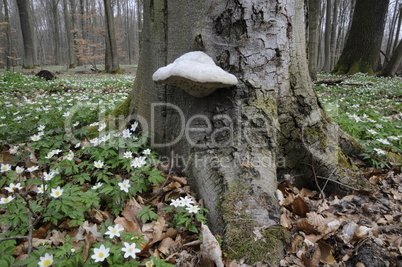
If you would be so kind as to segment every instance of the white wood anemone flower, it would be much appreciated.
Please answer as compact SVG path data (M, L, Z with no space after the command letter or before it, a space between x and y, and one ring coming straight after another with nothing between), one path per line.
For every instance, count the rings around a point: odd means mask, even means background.
M39 260L38 266L41 267L51 266L53 262L53 255L48 254L47 252L43 257L40 257L40 262Z
M90 257L96 261L94 262L103 262L110 254L109 255L110 248L107 248L103 245L101 245L100 248L94 248L94 254Z

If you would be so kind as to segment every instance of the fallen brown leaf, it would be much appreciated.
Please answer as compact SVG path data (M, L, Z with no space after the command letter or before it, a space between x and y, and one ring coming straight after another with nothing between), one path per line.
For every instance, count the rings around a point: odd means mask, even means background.
M306 188L302 188L300 191L299 195L302 197L314 197L315 195L315 193L311 190Z
M165 224L165 220L163 216L159 216L157 220L153 225L153 236L152 240L149 245L151 246L152 245L160 241L165 238L166 235L164 233ZM166 255L165 252L164 254Z
M165 255L169 255L170 253L170 248L174 247L175 245L175 241L171 238L169 237L162 240L158 247L158 250Z
M286 213L282 213L280 217L280 225L289 229L292 227L291 223Z
M322 241L319 241L318 243L318 247L320 250L321 255L320 260L323 263L329 264L333 264L335 261L335 260L332 254L333 249L332 246L329 245Z
M98 209L93 208L89 210L88 209L88 214L92 221L98 224L102 223L103 222L110 217L109 216L106 212L105 212Z
M93 235L92 232L88 232L84 237L85 244L82 255L84 263L88 258L89 256L90 247L91 249L92 244L96 242L96 240Z
M187 183L187 178L185 177L171 176L168 178L179 183L183 185L186 185Z
M296 235L292 240L290 245L287 251L289 253L297 253L297 252L302 245L303 239L303 237L299 235Z
M129 199L131 200L127 202L122 212L121 213L128 221L136 223L138 225L142 225L142 224L141 220L137 217L138 212L139 212L142 210L143 206L138 203L135 199Z
M310 210L309 206L306 203L300 196L299 196L295 198L291 205L291 208L294 213L302 217L306 217L306 215Z
M210 259L215 263L217 267L224 267L222 259L222 252L219 244L215 237L211 232L207 225L203 224L202 224L201 228L202 236L202 241L203 241L200 247L201 248L201 252L202 258L209 259Z
M115 224L119 224L122 225L126 232L134 232L141 233L141 229L139 225L135 222L127 220L125 217L117 217L114 221Z
M59 243L64 243L64 238L66 234L66 232L61 232L56 230L52 230L51 233L52 234L50 238L51 242L52 240L53 245L58 246L61 244Z
M315 227L308 222L307 218L302 218L298 220L296 225L295 228L296 231L304 231L306 233L318 234L319 233Z

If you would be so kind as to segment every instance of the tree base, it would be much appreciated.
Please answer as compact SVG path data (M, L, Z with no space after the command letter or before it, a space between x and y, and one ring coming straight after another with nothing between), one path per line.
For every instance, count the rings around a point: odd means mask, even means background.
M334 69L331 73L333 74L340 75L353 75L357 73L365 73L371 75L375 74L374 73L373 66L367 63L361 61L357 61L350 64L348 64L340 62L336 65Z

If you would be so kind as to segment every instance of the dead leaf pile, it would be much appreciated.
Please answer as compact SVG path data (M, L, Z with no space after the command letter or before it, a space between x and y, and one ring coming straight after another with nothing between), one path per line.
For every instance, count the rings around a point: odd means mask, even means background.
M400 168L391 170L367 170L366 177L370 182L379 186L380 190L367 192L367 191L354 192L347 196L332 195L327 198L320 198L317 193L304 188L299 190L286 181L278 185L278 196L281 206L281 219L280 224L288 229L292 234L292 240L286 252L286 257L281 260L280 266L402 266L402 208L401 204L402 190L402 176Z

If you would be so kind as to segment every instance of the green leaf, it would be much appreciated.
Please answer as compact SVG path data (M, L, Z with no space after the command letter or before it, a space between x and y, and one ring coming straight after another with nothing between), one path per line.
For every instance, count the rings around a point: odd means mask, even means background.
M158 219L158 215L153 211L151 210L150 206L145 206L142 210L138 212L138 215L141 219L143 223L145 223L150 220L154 220Z

